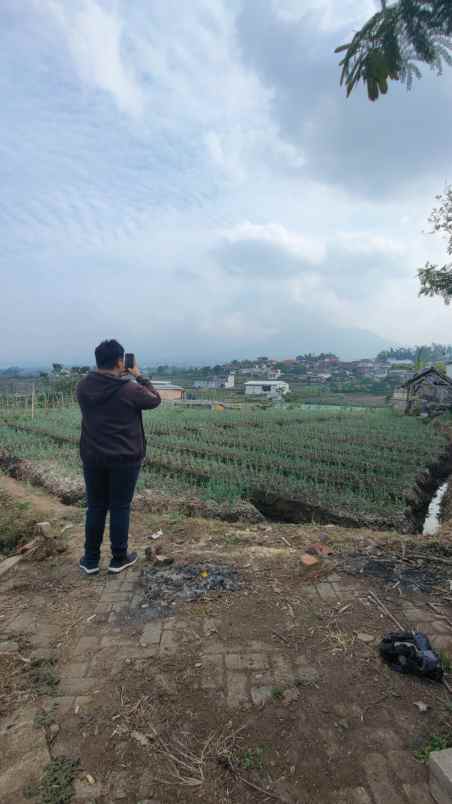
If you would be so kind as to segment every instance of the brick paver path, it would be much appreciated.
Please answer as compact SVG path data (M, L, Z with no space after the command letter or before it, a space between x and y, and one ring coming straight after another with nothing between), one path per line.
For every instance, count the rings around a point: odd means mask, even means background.
M124 623L124 614L143 600L138 588L140 569L134 568L118 578L101 576L92 581L91 589L97 590L97 606L73 647L70 658L60 669L61 681L56 699L49 699L48 705L57 704L57 721L70 711L77 713L88 707L106 673L114 675L127 660L148 658L158 662L160 657L172 656L183 650L192 629L180 614L171 618L141 622L138 640L136 620L132 639ZM252 639L227 646L220 640L221 627L217 621L209 618L200 619L199 628L203 637L197 660L200 687L208 693L214 691L232 712L265 706L271 699L275 688L282 690L288 704L298 698L296 683L308 686L319 682L319 668L312 665L303 653L292 657L278 642L266 643ZM399 735L391 727L374 734L375 750L368 754L360 770L361 783L357 788L332 790L328 804L432 804L423 771L410 753L403 749ZM0 755L3 759L0 780L0 802L19 804L23 801L20 791L28 779L33 779L49 760L49 747L42 733L33 728L34 708L30 707L0 727ZM37 655L56 638L55 628L35 620L31 611L8 618L0 629L8 639L19 633L27 633L35 644ZM407 624L421 626L435 635L436 647L452 651L452 632L446 621L428 607L419 608L410 603L403 603L403 610ZM116 776L114 785L98 778L94 785L82 780L77 781L75 801L93 803L102 795L107 802L121 800L134 804L127 794L127 780ZM357 593L351 581L337 575L315 586L303 586L303 593L314 602L333 604L351 599ZM340 750L337 734L319 723L319 733L331 755ZM58 735L50 748L51 756L67 755L70 749ZM8 754L19 742L22 748L22 758L18 766L8 766ZM143 789L143 799L158 803ZM419 777L423 773L423 781L412 782Z

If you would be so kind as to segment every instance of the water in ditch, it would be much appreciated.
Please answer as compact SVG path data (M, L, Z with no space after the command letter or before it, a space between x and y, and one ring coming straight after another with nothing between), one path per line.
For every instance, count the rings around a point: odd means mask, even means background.
M448 487L448 482L446 482L441 486L440 486L430 503L426 518L424 523L423 532L423 536L434 536L438 533L441 523L440 517L441 511L441 504Z

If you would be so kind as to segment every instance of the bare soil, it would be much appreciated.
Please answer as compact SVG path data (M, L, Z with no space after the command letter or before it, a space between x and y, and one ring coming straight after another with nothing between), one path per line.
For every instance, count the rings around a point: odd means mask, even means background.
M444 686L391 672L378 658L378 640L395 626L367 597L372 587L403 625L417 624L452 654L452 627L428 605L432 601L451 619L451 597L441 588L436 594L403 594L368 578L353 578L340 572L340 556L356 550L368 553L401 550L408 537L364 529L354 531L333 525L313 526L267 523L231 523L183 516L180 512L133 512L131 543L143 554L147 545L158 543L176 562L213 561L236 568L242 585L237 592L212 593L197 602L177 604L173 617L160 621L148 619L141 579L142 563L118 578L106 578L107 543L100 577L81 577L77 566L83 539L81 512L1 476L0 487L18 501L28 500L37 516L62 524L70 517L74 523L67 551L60 556L36 563L31 556L0 578L0 641L16 641L19 649L0 657L0 752L8 744L8 768L23 761L24 746L8 743L1 724L18 716L26 704L38 711L51 757L80 759L74 798L106 804L120 799L127 802L251 804L273 800L304 804L383 800L374 792L388 784L396 802L410 802L412 786L428 802L425 767L414 755L433 735L446 734L451 728L450 699ZM326 539L334 554L308 569L301 563L305 547ZM2 794L2 762L0 758L0 799L3 804L21 804L19 793ZM148 537L160 528L164 532L158 541ZM415 704L421 700L429 709L422 714ZM354 797L361 788L368 799ZM379 762L385 773L375 774Z

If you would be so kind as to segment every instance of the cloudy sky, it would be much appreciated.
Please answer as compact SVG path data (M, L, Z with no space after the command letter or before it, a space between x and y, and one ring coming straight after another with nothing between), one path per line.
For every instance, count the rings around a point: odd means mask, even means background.
M215 361L264 353L284 357L306 351L332 350L345 357L373 355L387 343L452 342L452 310L438 300L419 299L416 269L428 259L443 258L445 245L428 234L427 218L435 197L452 178L452 69L439 79L427 71L411 92L392 86L389 96L372 105L361 87L349 101L340 87L335 46L347 40L375 8L371 0L83 0L2 0L0 7L0 88L2 100L0 150L1 206L0 364L89 360L93 346L104 337L116 337L147 361Z

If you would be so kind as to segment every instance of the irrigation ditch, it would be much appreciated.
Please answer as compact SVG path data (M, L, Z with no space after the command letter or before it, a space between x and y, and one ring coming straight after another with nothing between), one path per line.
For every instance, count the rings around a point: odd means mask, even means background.
M258 487L250 490L246 499L238 500L237 505L199 499L193 494L170 495L149 490L135 496L134 504L137 509L154 512L163 508L170 510L172 504L187 516L205 516L233 522L238 520L259 521L264 517L271 521L300 524L335 524L342 527L355 528L365 527L377 530L394 530L407 534L422 534L429 509L438 492L452 474L452 437L444 453L438 461L429 465L417 475L414 486L406 492L406 509L397 514L380 515L328 508L307 497L287 496L280 492ZM83 479L65 476L48 462L35 462L12 455L0 448L0 468L15 479L28 481L56 496L66 505L83 505L86 500ZM197 483L209 480L209 471L191 466L185 468L183 462L149 456L144 463L144 470L153 468L187 475ZM66 436L43 429L5 420L7 426L17 431L43 436L56 443L78 446L78 438L71 436ZM447 510L447 516L452 515L452 510ZM446 495L445 503L450 499L450 495ZM442 507L438 505L440 517Z

